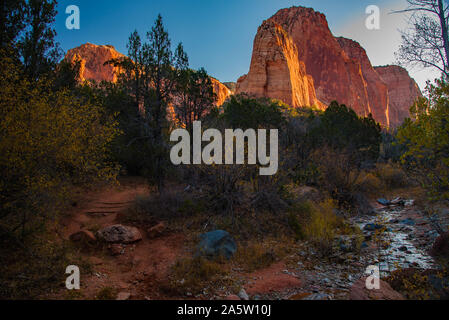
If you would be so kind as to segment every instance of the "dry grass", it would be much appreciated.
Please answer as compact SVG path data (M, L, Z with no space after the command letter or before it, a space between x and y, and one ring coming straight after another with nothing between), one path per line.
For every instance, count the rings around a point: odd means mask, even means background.
M196 257L192 258L186 258L178 260L171 268L169 276L169 288L166 289L178 295L182 296L195 295L204 293L204 290L210 291L222 286L232 286L233 282L229 276L231 268L229 263L221 260L210 260L200 257Z

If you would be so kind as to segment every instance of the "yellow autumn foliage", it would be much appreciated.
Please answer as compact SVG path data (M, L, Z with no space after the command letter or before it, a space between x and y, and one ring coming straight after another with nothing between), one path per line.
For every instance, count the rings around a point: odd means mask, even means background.
M0 228L8 231L25 230L25 224L32 218L46 218L57 209L59 204L64 201L69 187L105 179L115 179L117 167L108 161L109 144L118 133L115 121L103 111L101 107L94 104L89 99L68 90L59 90L55 91L51 80L44 79L31 83L22 76L20 69L10 58L3 56L0 61Z

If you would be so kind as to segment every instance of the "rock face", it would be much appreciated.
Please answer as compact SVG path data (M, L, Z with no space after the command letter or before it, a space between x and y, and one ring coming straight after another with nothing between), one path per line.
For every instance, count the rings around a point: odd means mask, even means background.
M366 92L362 91L366 95L368 112L372 114L375 119L380 123L388 125L390 124L389 113L389 104L388 87L373 67L366 53L365 49L362 48L358 42L341 37L336 39L341 47L351 60L352 58L355 64L359 63L363 79L366 85Z
M221 83L221 82L214 78L211 78L214 92L215 92L217 99L215 105L220 106L224 104L224 103L232 94L231 90L225 85Z
M390 122L393 127L400 125L403 119L410 116L409 112L410 108L419 97L423 97L421 92L418 86L405 69L399 66L390 65L392 66L375 67L375 69L382 79L386 84L388 88L389 98Z
M319 106L320 104L316 97L314 85L312 77L307 74L305 64L298 58L298 49L289 34L278 24L273 21L269 20L263 23L259 28L254 43L254 47L251 65L249 73L238 80L236 92L238 93L243 92L250 93L256 96L263 97L267 97L279 99L294 107L310 106L314 105Z
M112 82L116 82L120 73L120 69L109 64L105 65L106 62L112 59L120 58L125 56L117 51L113 46L106 45L96 45L89 43L87 43L68 51L65 57L66 60L72 63L79 60L81 64L80 73L79 77L81 81L89 80L93 80L97 82L105 81ZM217 106L221 106L227 99L232 94L231 90L219 81L211 77L212 83L217 99L215 103Z
M336 38L332 35L325 16L309 8L293 7L280 10L260 26L254 42L253 54L249 73L238 80L236 93L246 93L280 99L294 107L315 105L323 109L334 100L352 107L360 116L366 116L371 113L377 121L385 126L396 125L403 120L405 114L397 111L408 109L409 101L415 99L416 93L406 99L400 96L410 92L397 94L395 88L409 87L414 82L408 75L394 85L390 85L394 80L386 80L371 63L365 51L357 42L343 38ZM390 108L390 95L394 105Z
M108 60L124 57L124 55L115 50L114 46L104 45L95 45L90 43L86 43L76 48L69 50L65 58L70 62L74 62L79 59L81 64L80 75L80 81L93 80L97 82L105 81L116 82L120 71L112 65L104 65Z

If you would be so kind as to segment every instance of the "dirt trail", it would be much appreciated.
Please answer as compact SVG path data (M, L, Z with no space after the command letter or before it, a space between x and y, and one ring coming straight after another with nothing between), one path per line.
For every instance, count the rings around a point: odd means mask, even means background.
M132 299L149 299L162 298L157 287L147 285L151 283L165 281L168 268L182 253L184 239L182 235L167 234L157 239L149 239L146 234L145 226L137 226L142 234L143 238L140 242L131 245L123 246L122 254L117 256L111 256L107 248L91 250L87 253L81 252L82 257L90 262L94 269L92 274L83 275L83 270L81 270L81 292L84 299L94 299L102 288L113 288L117 292L125 292L130 293ZM62 222L64 229L63 234L64 238L69 239L70 235L81 230L97 230L118 223L117 218L118 214L128 208L138 196L144 196L150 193L146 183L142 179L134 178L129 178L121 181L120 186L104 187L97 191L91 192L78 201L75 208Z

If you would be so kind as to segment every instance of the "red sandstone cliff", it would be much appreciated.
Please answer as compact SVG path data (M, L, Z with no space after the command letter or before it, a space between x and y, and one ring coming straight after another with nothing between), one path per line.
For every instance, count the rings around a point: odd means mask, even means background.
M124 57L124 55L120 53L112 46L95 45L93 44L87 43L68 51L65 58L67 61L72 62L79 60L81 64L80 73L79 77L81 81L92 80L99 82L103 81L116 82L117 78L120 73L120 69L108 64L104 65L108 60ZM217 80L211 77L214 90L217 96L216 105L221 106L232 93L227 87Z
M355 63L359 63L361 68L362 75L366 84L366 92L369 104L368 107L369 111L378 122L386 125L390 125L388 88L380 76L373 67L365 51L360 45L360 44L352 40L340 37L337 40L342 48L349 58L353 59Z
M254 49L249 73L238 80L236 91L250 93L256 96L275 98L281 100L294 107L312 106L313 105L320 107L322 106L316 97L314 85L312 77L307 74L305 64L298 58L298 50L291 38L281 26L272 21L266 21L259 27L257 35L254 41Z
M407 93L403 89L400 95L391 92L390 82L385 80L371 64L365 51L357 42L343 38L335 38L330 31L327 21L324 15L309 8L297 7L279 10L275 15L263 23L259 29L254 42L253 54L249 73L239 79L237 86L236 93L246 92L252 94L281 99L293 106L310 105L317 101L327 105L334 100L352 107L359 115L366 116L371 112L377 121L386 126L396 126L403 120L405 113L397 110L408 110L409 100L413 100L416 95L414 90ZM403 78L405 84L395 84L395 89L415 82L409 77ZM401 98L402 94L412 94L407 99ZM394 100L394 107L390 108L390 99ZM309 82L305 81L307 77L311 78Z
M87 43L68 51L65 58L68 61L73 62L79 59L81 64L80 75L80 81L93 80L97 82L105 81L116 82L120 71L112 65L104 65L108 60L124 57L124 55L115 50L113 46L96 45L89 43Z
M418 86L405 69L399 66L390 65L392 66L375 67L375 69L382 79L388 88L389 96L390 122L393 127L400 125L405 118L410 116L409 112L410 108L419 97L423 96Z

